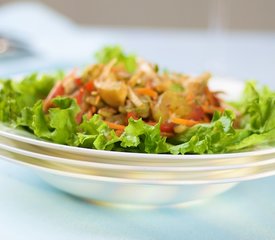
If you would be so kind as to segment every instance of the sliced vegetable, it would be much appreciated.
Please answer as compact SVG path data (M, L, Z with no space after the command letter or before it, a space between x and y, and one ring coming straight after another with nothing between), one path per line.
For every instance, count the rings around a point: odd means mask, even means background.
M152 109L153 117L155 121L158 121L160 118L163 122L167 122L171 119L172 115L176 115L178 117L184 117L188 115L189 115L192 110L191 105L187 104L184 94L179 92L169 91L165 91L159 98L157 103L156 104Z
M101 98L108 104L111 106L116 107L121 106L119 105L124 105L125 99L126 101L127 91L127 87L125 83L116 81L108 81L102 82L104 81L98 81L100 82L96 82L95 85Z

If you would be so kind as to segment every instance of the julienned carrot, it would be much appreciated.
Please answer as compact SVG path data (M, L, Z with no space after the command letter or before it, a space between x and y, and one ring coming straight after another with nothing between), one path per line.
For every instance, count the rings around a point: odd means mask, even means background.
M118 124L107 121L104 121L111 129L122 130L126 129L125 128L125 126L123 125Z
M173 123L187 126L191 126L195 125L199 123L199 121L195 121L190 119L178 118L174 118L170 121Z
M158 95L157 92L149 88L139 88L135 89L135 92L138 94L143 95L147 95L153 98L154 99L156 99Z
M117 129L119 130L115 130L116 135L119 137L122 135L123 131L124 130Z

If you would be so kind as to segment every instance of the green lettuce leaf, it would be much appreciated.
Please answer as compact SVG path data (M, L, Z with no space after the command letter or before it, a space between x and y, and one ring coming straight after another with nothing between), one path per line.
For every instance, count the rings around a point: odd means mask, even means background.
M243 98L240 102L236 102L235 105L241 113L240 118L241 129L238 130L239 133L244 132L249 132L246 137L242 138L239 143L238 143L227 148L230 151L234 151L258 145L274 145L275 139L275 93L265 86L259 90L255 82L247 82L246 86L244 91Z
M36 136L50 140L51 138L51 132L49 128L49 126L48 119L43 111L43 103L41 100L37 102L32 109L27 110L28 108L25 109L25 111L29 113L26 114L27 118L25 120L25 124L31 123L29 125L30 130L31 128L32 130ZM31 120L29 118L31 114L32 111L32 115ZM18 121L20 124L20 117Z
M241 120L242 128L250 129L254 133L259 133L259 134L267 132L275 128L275 95L269 88L265 87L261 89L257 90L255 82L248 82L246 85L243 98L239 105L239 109L242 114Z
M75 139L77 125L75 119L80 110L75 100L76 99L58 97L52 100L55 106L54 108L50 108L47 114L43 111L43 104L41 100L36 103L33 107L27 107L22 110L21 117L18 118L17 125L18 126L28 127L36 136L46 139L51 140L57 143L72 145L74 143Z
M13 84L11 80L6 80L1 82L2 88L0 92L0 121L12 124L17 118L20 113L22 104L20 104L20 93L14 90Z
M233 127L233 122L235 117L232 111L225 111L223 114L216 112L213 117L212 122L208 124L199 124L192 127L185 132L185 133L178 136L171 140L175 143L181 143L170 147L170 152L173 154L177 154L194 153L198 154L211 153L219 153L226 152L227 148L230 144L234 144L234 142L239 141L238 136L236 132Z
M166 142L166 138L161 136L160 127L160 122L154 126L149 125L140 119L139 120L135 120L131 118L130 117L129 122L129 123L121 137L121 146L125 148L132 148L132 147L136 148L140 151L138 152L155 153L164 153L169 151L169 146Z
M124 65L125 69L130 73L132 73L136 70L137 66L137 63L135 55L129 54L127 55L125 54L120 46L107 46L96 53L96 55L95 55L98 62L99 63L108 64L111 60L116 59L117 61L116 65L120 64Z
M74 141L76 130L77 125L75 120L77 115L80 111L80 109L78 105L75 100L75 99L59 97L54 99L53 98L53 102L56 107L54 108L50 108L49 111L49 127L54 130L51 133L51 138L54 142L72 145Z
M16 92L20 93L20 97L17 101L23 105L21 106L32 106L40 99L41 99L45 98L53 86L60 76L59 74L49 75L45 75L47 74L40 75L36 73L24 77L23 80L17 83L13 82L13 85Z
M111 150L115 147L115 143L119 141L119 139L114 131L115 130L110 129L106 123L104 123L99 115L95 114L92 118L88 120L86 116L84 116L83 121L79 127L79 131L77 135L77 138L74 144L77 146L92 148L94 148L100 150Z
M25 77L20 81L13 81L9 79L5 79L0 81L1 88L0 93L0 121L4 122L8 122L13 125L17 120L18 117L21 117L22 111L25 107L32 107L39 100L45 98L50 90L53 86L56 81L62 77L62 73L57 73L49 75L43 74L45 75L32 74Z

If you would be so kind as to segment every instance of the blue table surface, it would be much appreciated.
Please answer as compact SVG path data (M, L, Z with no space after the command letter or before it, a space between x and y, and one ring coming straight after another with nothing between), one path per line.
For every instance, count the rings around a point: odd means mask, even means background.
M40 180L31 170L4 162L0 162L0 224L1 228L0 239L58 239L62 240L79 239L194 239L221 239L228 240L237 239L248 240L255 239L260 240L275 239L275 196L274 191L275 177L249 182L241 183L231 190L213 199L207 201L202 204L187 208L133 209L126 209L105 207L93 205L56 190Z
M38 178L30 169L0 160L0 239L16 240L23 239L33 240L52 239L64 240L77 239L209 239L221 239L225 240L240 239L262 239L275 239L275 193L274 189L275 177L241 183L231 190L202 204L187 208L131 209L110 208L90 204L61 192L51 187ZM118 43L128 50L137 53L146 58L160 63L161 67L192 73L198 73L205 70L211 70L215 75L230 77L242 81L246 79L256 79L261 83L265 83L275 88L275 33L215 33L199 31L105 28L85 27L79 27L64 18L41 5L32 3L11 5L0 9L0 30L9 30L28 41L36 53L31 57L6 61L0 59L0 77L8 76L25 72L61 68L76 65L84 65L92 61L92 53L103 44Z

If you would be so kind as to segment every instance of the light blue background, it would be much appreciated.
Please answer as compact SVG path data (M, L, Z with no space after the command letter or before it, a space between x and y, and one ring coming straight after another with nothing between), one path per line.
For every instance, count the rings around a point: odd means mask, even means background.
M236 239L262 240L275 239L275 176L260 180L242 183L226 193L208 201L203 204L184 209L174 208L132 210L109 208L93 205L87 203L56 190L40 180L31 170L0 160L0 239L14 240L25 239L31 240L56 239L60 240L81 239L215 239L229 240ZM5 30L25 38L32 46L35 51L36 56L26 59L0 62L0 76L8 76L14 74L42 69L49 69L67 67L77 64L82 65L92 61L92 54L98 47L108 43L120 43L125 49L138 53L146 58L158 62L164 67L190 73L197 73L210 69L215 75L230 77L241 80L252 78L275 87L275 33L214 33L195 31L186 31L138 29L134 30L118 29L79 28L66 19L52 12L43 6L34 4L17 4L0 9L0 31Z
M110 208L92 205L54 189L43 182L30 170L0 161L0 239L16 239L41 240L56 239L60 240L87 239L134 239L138 240L145 239L207 239L211 240L215 239L230 240L236 239L249 240L275 240L275 234L275 196L274 191L275 177L249 182L240 184L231 190L213 199L209 200L203 204L184 209L176 208L171 208L135 210Z

